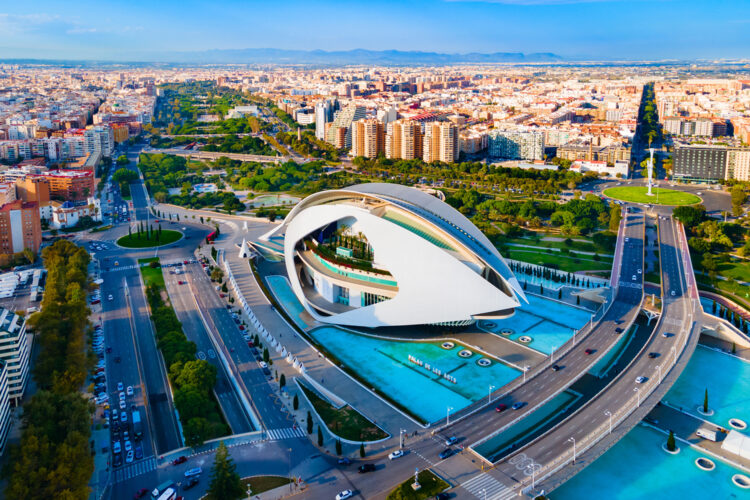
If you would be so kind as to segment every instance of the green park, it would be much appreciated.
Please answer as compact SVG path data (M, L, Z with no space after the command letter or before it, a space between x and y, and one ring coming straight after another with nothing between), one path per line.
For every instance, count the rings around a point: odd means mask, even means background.
M142 230L139 227L136 232L131 232L127 235L122 237L117 240L117 245L127 248L152 248L167 245L176 242L182 238L182 232L171 230L163 230L160 228L150 228Z
M608 197L622 201L637 203L674 206L692 205L702 202L699 197L690 193L670 189L660 188L652 188L653 195L649 196L647 193L649 189L645 186L625 186L621 187L615 187L604 190L603 194Z

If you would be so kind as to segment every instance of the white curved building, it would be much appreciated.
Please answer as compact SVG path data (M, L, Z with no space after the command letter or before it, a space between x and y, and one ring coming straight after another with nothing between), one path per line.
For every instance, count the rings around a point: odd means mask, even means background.
M260 239L276 238L284 232L284 251L286 268L294 292L307 311L320 322L361 327L377 327L434 324L461 326L477 320L509 316L520 303L518 297L526 300L520 284L490 241L463 215L439 199L416 189L394 184L371 183L317 193L306 198L296 205L282 224Z

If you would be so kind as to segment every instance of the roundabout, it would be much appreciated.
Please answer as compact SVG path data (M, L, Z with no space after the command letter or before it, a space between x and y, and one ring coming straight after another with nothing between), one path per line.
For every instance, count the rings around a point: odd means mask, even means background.
M672 206L692 205L702 202L701 198L693 194L671 189L660 188L652 187L652 196L647 195L648 189L646 186L623 186L604 189L603 194L607 197L622 201L628 202Z
M184 236L181 232L173 230L162 230L160 234L154 230L149 237L145 233L139 234L130 234L119 238L116 242L117 245L124 248L134 249L151 248L165 246L180 240Z

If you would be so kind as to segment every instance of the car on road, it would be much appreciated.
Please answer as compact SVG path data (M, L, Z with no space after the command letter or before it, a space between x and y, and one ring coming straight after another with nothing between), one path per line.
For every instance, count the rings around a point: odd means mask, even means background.
M122 466L122 457L120 454L116 454L114 458L113 465L116 468Z
M560 370L562 368L559 365L555 364L552 366L552 370L555 371L555 372Z
M335 499L338 500L345 500L350 498L354 495L353 494L352 490L346 490L342 491L336 495Z
M660 353L656 352L650 352L648 355L649 358L654 359L660 356Z
M495 409L496 412L502 412L507 409L507 405L505 404L499 404Z
M179 465L187 461L187 457L185 456L180 456L172 461L172 465Z
M637 273L640 274L642 274L642 269L638 268L640 269L637 269Z
M135 500L145 497L149 492L149 490L145 488L141 488L135 493L133 497L134 499Z
M676 294L676 293L673 289L670 293L671 296L675 296Z
M446 459L453 455L453 451L451 448L447 448L445 449L439 453L439 458L442 459Z
M641 384L645 383L648 379L646 378L648 377L640 376L635 379L635 381L636 383Z
M199 483L199 478L197 477L190 477L183 487L184 490L190 489L195 486Z
M127 423L127 413L124 411L123 410L120 414L120 421L123 423Z
M589 348L585 350L585 354L588 355L590 355L594 353L595 351L596 350L592 349Z
M179 281L178 282L179 285L183 285L187 283L186 282L181 280Z
M454 436L451 436L446 439L444 443L446 446L450 446L458 442L458 438Z
M121 445L120 441L114 441L112 447L113 453L118 454L122 451Z
M259 361L259 366L262 368L267 368L267 363L263 361Z
M514 404L513 403L512 408L513 410L517 410L522 408L528 403L524 402L518 402Z
M363 464L359 466L358 471L359 473L363 473L372 472L376 470L376 468L374 464L369 463L367 464Z
M199 467L195 467L197 468L192 468L185 471L184 476L185 478L195 477L199 476L202 472L202 469Z
M393 452L391 452L388 456L389 460L394 460L399 458L403 456L404 454L403 450L397 450Z
M619 327L615 328L615 333L617 333L618 334L623 332L623 329Z
M668 338L672 336L672 334L668 332L663 332L661 337Z
M123 391L123 389L124 387L122 382L118 382L117 387L117 391L119 392Z
M108 301L112 301L113 300L113 296L114 295L110 294L108 296Z
M128 396L133 396L134 392L134 391L132 386L128 386L126 390L126 392Z
M126 439L124 442L124 447L127 452L132 451L132 445L130 441Z
M632 280L634 281L638 280L637 279L636 275L632 275Z
M433 498L436 500L448 500L450 497L448 493L442 492L440 493L439 493Z
M352 463L350 459L346 457L342 457L337 460L338 465L349 465Z
M128 451L126 457L126 463L132 463L134 459L134 455L132 450L130 451Z
M119 407L122 411L123 410L127 408L127 404L124 400L120 400L122 401L119 401Z
M120 401L124 401L126 398L125 392L120 392L119 395L119 399Z

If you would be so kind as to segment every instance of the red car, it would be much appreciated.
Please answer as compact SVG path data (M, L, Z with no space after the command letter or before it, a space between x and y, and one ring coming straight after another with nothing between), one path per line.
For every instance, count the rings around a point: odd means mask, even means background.
M585 352L586 355L590 355L593 354L594 350L592 349L586 349Z
M172 461L172 465L178 465L183 463L187 461L187 457L185 456L181 456Z
M149 490L145 488L142 488L136 492L133 497L134 499L138 499L142 498L148 494Z
M243 325L239 325L239 329L242 331L246 330L245 329L245 326Z
M185 284L187 282L183 281L178 281L178 284L181 285Z
M183 260L183 264L186 265L189 263L186 259L184 262Z
M254 347L254 345L253 341L248 341L247 343L248 347L252 347L250 348Z
M503 404L498 405L495 410L497 412L501 412L507 409L507 405Z

